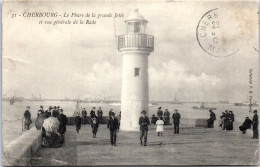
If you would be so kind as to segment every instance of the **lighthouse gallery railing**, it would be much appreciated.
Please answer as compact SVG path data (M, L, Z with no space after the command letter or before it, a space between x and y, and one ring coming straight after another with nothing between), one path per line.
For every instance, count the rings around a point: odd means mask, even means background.
M127 48L131 47L144 48L151 49L153 52L154 48L154 37L152 35L142 34L126 34L118 36L118 49Z

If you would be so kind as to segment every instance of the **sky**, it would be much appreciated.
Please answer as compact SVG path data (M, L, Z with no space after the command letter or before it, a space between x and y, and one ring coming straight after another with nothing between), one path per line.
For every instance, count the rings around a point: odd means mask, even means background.
M124 21L137 7L142 15L148 20L147 33L153 35L155 39L154 50L149 57L149 92L150 100L172 100L176 97L181 101L221 101L240 102L247 101L249 85L249 69L253 69L253 96L256 101L258 97L258 53L254 48L258 49L258 1L244 2L202 1L192 2L184 1L178 2L156 1L134 2L112 1L86 2L82 1L76 2L31 2L3 2L3 55L2 59L3 65L2 91L4 96L21 96L29 98L33 95L44 98L53 99L68 97L73 98L120 98L121 93L122 57L116 46L115 35L125 34L126 28ZM228 47L238 49L236 53L228 57L214 57L205 52L200 46L196 37L197 24L205 13L218 7L221 40L226 42ZM66 13L89 13L104 14L125 13L123 18L99 18L94 25L81 24L73 25L56 25L38 24L42 20L69 20L65 18L52 18L22 17L10 18L14 12L23 16L23 12L57 12L62 15ZM89 18L68 18L72 20L86 20Z

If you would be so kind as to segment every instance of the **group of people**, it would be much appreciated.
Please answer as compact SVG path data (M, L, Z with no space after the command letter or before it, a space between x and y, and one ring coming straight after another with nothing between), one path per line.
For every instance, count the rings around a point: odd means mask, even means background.
M96 135L98 131L99 124L102 123L103 123L103 112L100 106L97 112L97 116L95 111L96 109L96 107L93 107L90 113L90 121L92 129L93 137L94 138L96 138ZM81 124L84 123L82 124L87 124L87 113L86 108L83 108L82 112L81 110L82 118L81 120L80 114L78 111L77 114L75 118L76 130L76 131L78 135L80 128L81 130ZM80 121L82 120L83 122Z
M157 113L157 117L153 114L151 119L151 123L154 125L157 125L156 132L158 132L158 136L162 136L162 132L164 131L163 125L170 125L170 112L166 108L164 113L161 109L161 107L159 107ZM172 116L174 128L174 134L179 134L179 128L181 115L179 114L177 109L175 109L173 114Z
M225 110L220 117L220 121L219 128L221 128L223 130L233 130L233 122L235 121L235 117L233 111L231 111Z
M98 119L99 124L100 123L103 123L103 112L100 106L98 110L97 111L97 115L95 111L96 109L96 107L93 107L90 113L90 117L93 119L94 118ZM86 108L83 108L82 112L81 112L83 120L83 124L86 124L87 122L87 113Z
M63 110L58 106L50 107L43 111L43 106L40 106L40 109L38 110L37 117L35 124L38 130L42 130L43 144L44 146L46 141L50 147L60 147L64 142L64 138L68 121L67 117L63 114ZM170 112L166 109L164 113L159 106L157 113L157 117L153 114L151 121L151 123L157 126L156 131L158 134L158 136L163 136L164 126L169 124L170 120ZM110 131L110 138L112 146L116 146L116 142L117 132L119 131L120 123L121 111L119 115L119 121L112 109L109 112L109 117L107 127ZM146 110L143 110L139 119L140 131L140 145L147 146L148 125L150 125L150 121L146 114ZM95 138L98 131L99 124L104 123L103 116L103 112L100 106L98 110L96 115L95 107L94 106L90 112L90 121L92 129L93 138ZM239 128L244 135L247 129L251 129L251 126L253 126L253 138L258 139L258 119L257 110L254 110L254 116L251 121L247 116L244 122ZM235 120L235 116L233 112L226 110L220 117L220 122L219 127L223 130L233 130L233 123ZM87 123L87 112L85 108L83 108L81 117L78 111L75 118L76 130L78 135L82 123L85 124ZM181 116L176 108L172 116L174 127L174 134L179 134L179 128ZM48 118L59 123L57 131L52 131L45 129L42 122L43 122ZM30 107L29 105L24 113L24 119L25 117L24 126L28 131L31 123L32 123L31 118ZM215 113L211 110L209 110L210 114L210 117L207 121L207 128L214 128L214 122L216 119Z
M67 116L63 114L63 109L62 109L58 106L51 107L53 106L51 106L45 110L43 110L43 106L40 106L40 109L38 110L37 117L35 123L35 125L38 130L42 130L42 138L43 138L42 142L42 146L56 147L60 147L64 143L65 139L66 126L68 122ZM24 120L24 125L27 130L29 130L30 124L32 123L31 119L30 106L28 106L27 109L24 114L25 122ZM45 129L47 128L42 125L44 125L44 121L48 119L52 119L49 121L49 125L46 126L52 127L52 126L57 128L51 128Z
M251 126L253 126L253 137L254 139L258 139L258 129L259 119L257 114L257 110L254 110L254 115L252 120L249 119L249 117L246 117L244 122L239 128L243 135L244 134L245 134L247 129L251 129ZM234 111L231 111L225 110L220 117L219 129L220 128L223 130L233 130L233 124L235 120L235 116L233 112ZM214 121L216 120L216 116L214 112L211 110L209 110L210 114L210 118L206 121L208 122L207 127L210 128L214 128Z
M111 144L112 146L116 146L116 139L117 133L119 130L120 125L120 121L115 117L115 112L114 114L113 109L110 109L109 113L109 117L107 127L110 131L110 136ZM94 138L96 138L96 136L98 129L100 123L104 123L103 116L103 112L100 106L98 111L97 112L97 116L95 111L96 107L93 107L91 111L90 112L90 121L92 129L93 137ZM81 129L81 124L82 124L81 120L83 120L83 124L86 124L87 122L87 112L85 108L83 108L82 113L82 117L81 119L80 114L78 111L75 118L76 130L77 134L79 134L79 130ZM120 112L119 117L120 119L121 113L121 112Z

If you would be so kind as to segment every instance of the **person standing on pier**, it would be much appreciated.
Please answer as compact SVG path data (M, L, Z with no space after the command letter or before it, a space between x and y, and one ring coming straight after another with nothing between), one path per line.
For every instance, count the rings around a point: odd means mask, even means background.
M85 108L83 108L82 113L83 120L83 124L86 124L87 122L87 112Z
M96 117L92 118L91 124L93 136L93 138L96 138L96 136L98 129L99 125Z
M233 113L233 111L229 111L229 122L230 126L229 124L230 127L227 129L232 130L233 130L233 123L235 119L235 117Z
M157 116L156 118L154 114L153 113L151 120L151 122L154 126L156 123L157 119L158 120Z
M30 106L28 106L27 109L24 114L25 122L24 120L24 125L27 130L29 130L30 124L32 123L31 119Z
M90 113L90 117L93 119L95 116L96 118L96 114L95 111L96 107L93 107Z
M64 143L65 139L64 135L65 137L66 127L68 120L66 116L66 115L63 114L63 109L59 109L60 114L57 116L59 117L57 117L60 123L59 127L59 131L61 135L61 143Z
M258 137L258 129L259 119L257 114L257 110L254 110L253 114L254 112L253 121L253 139L258 139L259 135Z
M162 112L161 107L159 107L157 112L157 116L158 118L163 116L163 110Z
M143 145L143 140L142 140L144 137L144 146L146 146L147 142L148 129L148 125L150 125L150 123L149 119L146 115L146 111L144 110L140 113L143 115L139 118L140 132L140 144Z
M174 134L179 134L179 127L181 115L179 114L177 109L173 110L176 112L174 114L173 112L172 119L173 117L174 129Z
M216 120L216 116L214 112L210 109L209 111L210 113L210 117L207 121L208 123L207 127L210 128L214 128L214 121Z
M225 116L225 112L222 112L222 115L220 116L220 120L219 129L220 127L223 131L224 129Z
M81 119L80 114L81 113L77 112L77 117L76 115L75 119L76 131L78 135L79 133L79 131L81 127Z
M164 122L160 116L159 118L156 122L157 128L156 127L156 131L158 134L159 137L160 135L163 136L162 132L164 131L164 127L162 126L164 126Z
M98 118L98 122L101 123L103 122L103 118L102 115L103 117L103 112L101 108L100 106L97 112Z
M49 106L49 109L45 111L46 118L49 118L51 116L52 110L52 106Z
M229 117L229 115L228 110L225 110L225 117L223 130L225 130L228 123L230 115Z
M39 115L40 114L44 114L43 106L41 105L39 110L38 111L37 118Z
M58 117L59 113L59 112L56 107L57 106L54 106L54 110L52 112L52 116L54 117Z
M164 113L164 121L165 125L169 125L170 115L170 113L167 108Z
M110 135L111 145L114 146L112 145L116 146L116 134L119 129L119 124L118 120L115 116L115 114L113 111L111 114L111 117L109 117L108 126L107 124L107 129L111 130L110 131Z

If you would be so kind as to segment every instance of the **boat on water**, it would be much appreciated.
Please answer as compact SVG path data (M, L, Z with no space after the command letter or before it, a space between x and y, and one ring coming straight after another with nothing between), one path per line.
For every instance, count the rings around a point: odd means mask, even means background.
M158 105L158 103L149 103L148 106L150 107Z
M33 95L32 93L32 98L28 100L31 101L45 101L43 100L42 99L40 94L40 97L37 97L33 96Z
M170 103L173 104L184 104L181 102L177 100L179 99L176 98Z
M215 110L218 108L209 107L205 107L203 101L202 104L199 106L193 106L193 109L197 109L206 110L212 109L210 110Z
M255 100L251 105L249 102L235 103L233 104L236 106L251 106L249 105L254 106L259 106L259 105Z

